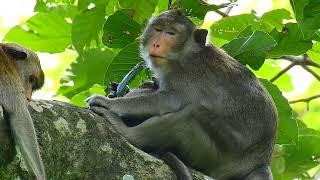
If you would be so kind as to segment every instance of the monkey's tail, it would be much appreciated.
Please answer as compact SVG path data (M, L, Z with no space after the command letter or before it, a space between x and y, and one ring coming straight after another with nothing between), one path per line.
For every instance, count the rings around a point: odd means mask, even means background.
M167 165L176 173L177 179L178 180L193 180L193 178L189 170L186 166L177 156L170 152L168 152L161 156L162 161L163 159Z
M9 116L9 121L11 130L14 136L14 139L16 144L19 148L22 156L25 161L28 168L29 173L34 173L34 176L35 174L37 180L45 180L46 176L43 163L40 155L39 148L33 122L29 112L26 106L25 106L21 103L20 107L19 105L20 110L14 113L10 113Z

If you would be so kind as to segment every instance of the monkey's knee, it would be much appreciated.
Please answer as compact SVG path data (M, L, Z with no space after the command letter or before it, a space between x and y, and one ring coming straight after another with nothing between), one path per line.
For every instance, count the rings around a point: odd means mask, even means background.
M264 167L260 167L249 174L244 180L273 180L271 171L269 167L267 166L262 166Z

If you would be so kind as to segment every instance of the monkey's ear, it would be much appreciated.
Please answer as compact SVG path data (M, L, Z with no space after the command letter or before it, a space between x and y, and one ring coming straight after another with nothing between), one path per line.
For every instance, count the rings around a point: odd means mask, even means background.
M24 49L16 45L7 44L5 45L6 51L9 55L11 55L14 59L18 60L22 60L27 58L27 54Z
M206 42L206 39L208 32L206 29L196 29L193 33L193 35L195 42L199 44L200 46L204 46Z

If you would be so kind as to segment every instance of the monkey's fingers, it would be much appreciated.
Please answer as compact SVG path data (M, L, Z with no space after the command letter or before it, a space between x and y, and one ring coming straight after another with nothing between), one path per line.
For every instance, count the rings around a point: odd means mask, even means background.
M119 133L123 135L125 133L125 129L127 129L127 127L123 122L120 117L116 114L107 109L100 107L96 106L92 106L91 108L90 106L90 110L99 115L110 122L114 129L119 132Z
M108 101L109 101L107 97L99 95L96 95L92 96L88 98L85 100L90 107L95 106L102 107L108 109Z
M116 92L114 91L113 91L106 96L109 98L116 98L117 96Z

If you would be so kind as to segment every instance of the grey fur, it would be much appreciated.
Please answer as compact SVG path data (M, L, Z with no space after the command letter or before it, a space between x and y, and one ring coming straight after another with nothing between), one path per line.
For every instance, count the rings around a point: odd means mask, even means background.
M108 118L115 129L134 145L142 149L166 151L172 152L187 165L217 179L245 179L249 180L258 179L272 179L271 173L268 168L275 140L277 121L277 111L271 98L252 72L236 61L222 50L212 45L203 45L203 35L200 40L194 39L193 33L196 29L194 25L181 16L168 11L152 19L143 34L141 49L142 56L159 81L159 90L138 90L132 95L112 99L101 96L94 96L87 100L93 111L103 114L106 109L122 116L135 117L146 116L150 118L135 127L128 127L116 116ZM166 28L173 26L183 26L185 30L174 48L166 56L166 64L159 66L154 65L146 47L150 38L153 34L152 28L154 24L160 24ZM265 166L263 171L258 167Z

